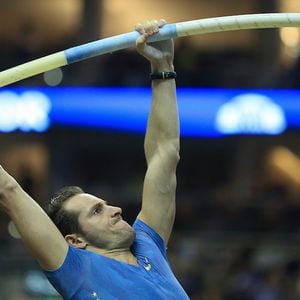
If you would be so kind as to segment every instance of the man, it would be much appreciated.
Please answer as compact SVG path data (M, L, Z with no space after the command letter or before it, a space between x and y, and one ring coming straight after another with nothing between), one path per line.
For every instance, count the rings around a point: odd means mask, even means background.
M65 299L189 299L174 276L167 261L166 248L172 229L175 213L176 168L179 158L179 127L173 63L174 48L172 39L147 45L147 38L158 32L166 22L153 20L140 23L136 28L140 34L136 42L138 52L148 59L151 64L153 97L144 144L147 163L147 171L145 176L141 211L132 227L121 218L122 210L107 203L102 199L83 192L79 187L68 187L59 192L49 205L49 215L53 221L47 215L30 196L26 194L13 178L1 168L0 173L0 207L15 223L26 245L44 270L49 280Z

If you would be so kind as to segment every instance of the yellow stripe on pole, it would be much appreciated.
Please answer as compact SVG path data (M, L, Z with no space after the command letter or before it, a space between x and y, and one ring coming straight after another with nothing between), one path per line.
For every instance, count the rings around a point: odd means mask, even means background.
M0 73L0 88L7 85L38 74L57 68L68 64L65 56L64 51L61 51L32 61L23 64L6 70L1 72Z

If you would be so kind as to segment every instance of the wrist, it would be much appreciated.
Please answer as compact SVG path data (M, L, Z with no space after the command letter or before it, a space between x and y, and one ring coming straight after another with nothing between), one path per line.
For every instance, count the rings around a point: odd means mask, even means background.
M161 61L157 63L151 63L151 71L152 73L167 72L174 72L174 67L173 62L163 61Z
M176 72L166 71L161 71L163 72L158 72L150 73L150 79L153 80L162 80L175 79L177 76Z

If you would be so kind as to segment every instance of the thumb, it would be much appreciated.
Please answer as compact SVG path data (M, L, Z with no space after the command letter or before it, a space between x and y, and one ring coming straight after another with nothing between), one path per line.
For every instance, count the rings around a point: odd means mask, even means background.
M149 54L149 47L146 42L147 42L147 40L150 35L150 34L147 33L143 33L137 38L136 43L136 48L139 53L143 56L149 60L151 59L150 55Z
M139 36L136 41L136 47L138 50L143 52L145 49L146 42L149 36L150 35L145 32Z

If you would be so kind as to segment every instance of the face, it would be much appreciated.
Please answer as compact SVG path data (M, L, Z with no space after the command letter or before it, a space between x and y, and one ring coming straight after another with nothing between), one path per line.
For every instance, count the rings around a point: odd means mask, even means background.
M121 218L122 210L118 207L108 205L104 200L89 194L79 194L70 198L65 205L65 209L75 211L79 214L78 220L84 236L83 237L88 244L95 247L107 250L129 248L133 242L135 235L133 228L128 223Z

